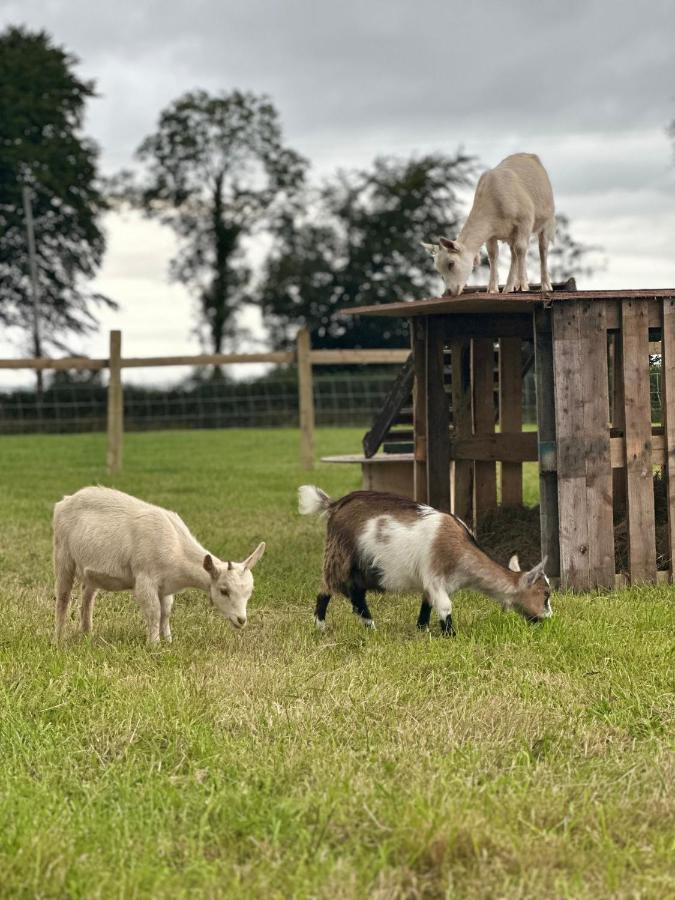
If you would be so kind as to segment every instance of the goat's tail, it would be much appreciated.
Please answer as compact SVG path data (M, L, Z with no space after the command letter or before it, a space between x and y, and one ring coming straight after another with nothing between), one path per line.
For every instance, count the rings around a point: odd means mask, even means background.
M303 485L298 488L298 507L300 515L314 515L326 513L332 501L330 497L323 491L319 488L313 485Z

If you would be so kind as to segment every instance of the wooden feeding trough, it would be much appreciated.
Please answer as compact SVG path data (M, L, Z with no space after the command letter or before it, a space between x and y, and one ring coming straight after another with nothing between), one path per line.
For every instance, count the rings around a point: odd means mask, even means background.
M675 289L671 290L603 291L561 290L503 296L478 293L349 309L348 314L407 317L410 321L413 356L413 479L415 499L455 513L475 526L498 506L522 505L523 462L539 462L541 550L548 558L547 571L568 588L614 587L628 576L633 584L670 578L673 572L657 572L654 474L660 466L665 481L668 524L667 558L671 567L675 537ZM522 431L522 377L529 355L534 355L538 431ZM620 517L625 523L628 541L628 572L616 573L614 524ZM661 422L653 423L649 373L660 366L662 402Z

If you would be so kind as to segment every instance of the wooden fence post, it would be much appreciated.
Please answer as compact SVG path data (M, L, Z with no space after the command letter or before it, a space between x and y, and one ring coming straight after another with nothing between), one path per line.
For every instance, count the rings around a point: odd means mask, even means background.
M300 461L302 469L311 470L314 466L314 429L315 425L314 412L313 386L310 337L308 329L303 327L298 332L296 342L299 402L300 444Z
M123 394L121 376L121 331L113 329L110 333L109 366L109 381L107 397L107 468L109 474L115 474L120 472L122 468L123 413Z

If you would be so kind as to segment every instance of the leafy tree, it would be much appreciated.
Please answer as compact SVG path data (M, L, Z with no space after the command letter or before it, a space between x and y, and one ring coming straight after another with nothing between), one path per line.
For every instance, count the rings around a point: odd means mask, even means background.
M316 347L399 347L409 345L407 326L398 319L390 320L336 316L337 311L347 307L438 294L440 279L418 242L459 230L460 190L470 184L475 171L475 159L458 152L455 156L429 155L410 159L378 158L370 171L341 172L308 201L308 210L298 219L289 211L280 221L275 244L265 264L258 297L275 346L288 347L299 324L309 326Z
M251 275L242 244L244 238L276 222L281 210L291 205L304 177L306 163L302 157L283 145L278 113L268 98L238 91L211 96L205 91L194 91L181 96L161 113L158 130L143 141L136 154L145 167L139 183L128 173L123 173L115 190L144 210L145 214L171 227L179 238L179 252L170 265L171 278L187 286L199 302L200 335L207 340L214 352L221 352L225 342L237 336L236 313L247 300Z
M32 298L22 190L25 185L31 189L36 241L40 316L44 344L66 350L67 335L84 334L97 327L91 304L115 305L110 300L88 289L83 281L93 276L100 265L105 244L99 220L106 205L97 183L97 147L81 133L86 100L94 95L94 83L80 79L74 72L78 59L54 43L47 33L11 27L0 34L0 323L26 328L32 325ZM32 352L41 356L43 348L33 335Z

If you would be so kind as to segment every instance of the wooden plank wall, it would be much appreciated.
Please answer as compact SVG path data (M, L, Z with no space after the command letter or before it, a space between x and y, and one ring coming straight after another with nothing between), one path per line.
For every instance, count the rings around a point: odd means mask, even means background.
M450 466L449 399L444 389L444 331L441 317L430 316L425 320L426 336L426 450L427 502L435 508L445 512L450 512Z
M492 338L473 339L473 355L472 366L474 434L479 435L489 434L495 432L494 377L494 342ZM483 516L496 508L497 503L496 488L496 463L492 461L475 461L474 466L474 526L478 523Z
M610 368L612 377L611 390L611 398L612 402L611 417L612 428L618 433L625 434L625 402L623 386L623 367L622 342L620 332L614 332L610 339ZM613 500L615 509L625 510L626 504L626 483L625 474L620 470L613 470Z
M454 434L455 440L471 438L472 434L471 350L471 338L457 337L450 340L452 372L452 403ZM468 460L454 460L454 505L453 512L464 521L470 524L473 520L473 463Z
M664 434L666 449L666 459L664 470L667 480L667 494L669 537L669 553L671 564L671 581L675 554L675 301L666 299L663 302L662 346L662 394Z
M414 370L413 401L414 463L413 479L414 483L414 497L417 502L428 503L427 488L426 465L427 452L426 437L426 332L424 320L415 317L410 323Z
M590 582L592 586L613 588L615 571L614 548L612 474L610 451L610 419L607 346L606 307L603 302L583 301L580 305L579 321L582 359L582 374L581 383L584 401L584 428L586 444L586 498L588 521L588 549Z
M521 342L520 337L501 337L499 343L499 396L500 430L502 434L513 435L522 431L522 365ZM522 463L501 462L501 501L503 506L522 506L523 476Z
M560 546L561 587L586 589L591 585L588 558L588 523L586 503L585 468L585 452L583 426L583 401L581 383L581 357L578 304L553 305L553 346L557 449L557 476Z
M541 555L547 559L546 571L553 578L560 578L560 551L558 505L557 472L549 467L556 464L556 448L555 409L551 313L549 309L541 308L534 312L535 362L536 397L537 407L540 504Z
M653 487L651 415L649 368L649 326L647 302L642 299L622 302L622 331L623 377L625 401L625 462L630 575L631 583L654 581L656 576L655 518Z
M585 301L553 306L553 349L556 419L561 586L583 590L595 587L614 587L614 543L612 509L612 478L610 448L608 367L605 306L601 303Z

